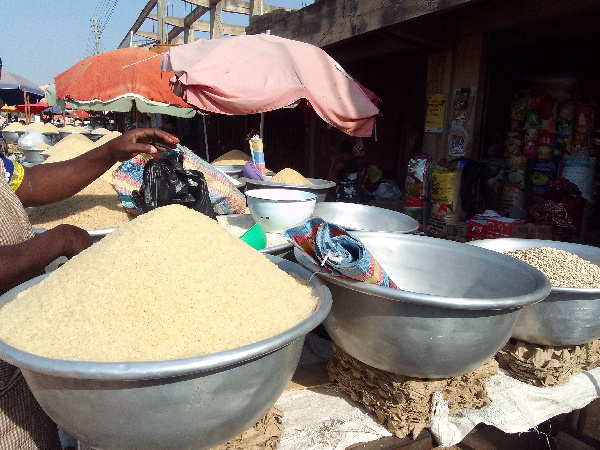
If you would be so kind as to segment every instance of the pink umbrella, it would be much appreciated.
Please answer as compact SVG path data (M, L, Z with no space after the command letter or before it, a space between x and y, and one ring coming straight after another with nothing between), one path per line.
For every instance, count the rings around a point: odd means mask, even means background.
M347 74L340 65L323 50L310 44L265 34L257 34L210 40L201 39L192 43L173 47L162 56L161 69L165 71L174 71L176 88L186 102L204 112L237 115L260 113L290 106L304 99L323 120L350 135L367 137L371 136L375 117L379 111L375 105L377 97Z

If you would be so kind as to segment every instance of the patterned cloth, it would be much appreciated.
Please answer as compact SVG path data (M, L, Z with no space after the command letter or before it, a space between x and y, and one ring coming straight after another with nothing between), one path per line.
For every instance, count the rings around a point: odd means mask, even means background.
M345 276L356 280L393 288L397 288L396 284L390 279L385 271L360 240L356 239L339 226L326 222L320 218L312 218L301 225L284 231L283 236L287 238L313 262L323 268L321 272L337 276Z
M22 242L34 236L33 230L26 213L20 201L14 192L20 184L23 178L24 169L22 165L12 161L7 158L3 157L0 160L0 173L3 174L0 181L0 245L10 245Z
M18 368L0 360L0 449L39 449L48 450L61 448L57 427L45 413L34 398ZM24 241L34 236L32 228L22 204L14 192L23 178L23 168L19 163L15 163L3 157L0 160L0 193L0 245L13 245ZM16 184L16 178L20 178Z
M210 199L216 214L220 215L227 214L243 214L246 208L245 197L227 178L222 172L183 146L178 145L176 149L166 152L161 152L155 157L164 157L178 153L183 154L183 167L188 170L197 170L203 173L207 183ZM141 154L124 162L113 173L112 183L119 195L122 204L127 211L132 214L141 214L144 212L134 199L132 192L140 189L143 181L144 166L153 156L146 154Z

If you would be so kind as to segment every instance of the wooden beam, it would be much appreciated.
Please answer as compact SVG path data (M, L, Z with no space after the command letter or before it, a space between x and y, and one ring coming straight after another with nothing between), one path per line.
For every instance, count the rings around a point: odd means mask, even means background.
M222 5L220 1L212 4L210 10L210 39L218 39L222 38L223 32L222 9Z
M224 12L228 12L244 14L250 14L250 2L243 0L221 0L222 7ZM287 11L293 11L296 9L265 4L263 8L263 13L267 13L277 9L283 9ZM201 6L210 7L210 0L184 0L185 2L196 5Z
M149 0L148 2L138 17L138 18L127 34L121 42L118 47L119 48L128 47L131 34L136 34L148 15L157 4L157 0Z
M223 34L226 35L236 36L239 35L244 35L246 30L246 26L226 24L224 22L223 27ZM197 21L194 26L194 30L197 31L210 33L210 21ZM148 32L139 30L136 34L141 37L154 40L158 40L158 34L154 32ZM168 43L177 43L174 41L184 41L180 36L177 36Z
M430 14L434 15L442 10L446 11L467 5L483 3L487 0L446 0L440 1L408 0L400 1L378 0L361 1L355 0L346 2L330 0L320 0L292 14L286 19L269 25L272 33L323 47L348 38L364 34L376 30Z
M165 0L157 0L158 22L158 26L157 31L158 29L159 42L162 44L166 44L167 42L166 24L165 23L166 11Z

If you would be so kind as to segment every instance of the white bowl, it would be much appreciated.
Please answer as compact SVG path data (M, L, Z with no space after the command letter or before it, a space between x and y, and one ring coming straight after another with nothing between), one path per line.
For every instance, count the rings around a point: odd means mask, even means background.
M256 222L261 224L265 231L270 232L280 233L288 229L301 224L311 216L316 203L316 194L310 192L285 189L254 189L246 192L248 207L252 216Z
M26 149L22 148L21 150L22 150L25 161L32 163L38 164L44 162L45 158L46 157L42 153L47 149L35 149L37 148L30 149Z

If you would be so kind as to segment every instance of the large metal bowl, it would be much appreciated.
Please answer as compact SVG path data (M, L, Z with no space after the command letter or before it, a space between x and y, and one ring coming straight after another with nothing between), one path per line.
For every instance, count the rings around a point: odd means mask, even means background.
M320 298L317 308L311 316L291 329L270 339L228 351L192 358L167 361L129 363L102 363L55 360L38 356L18 350L0 341L0 357L9 363L20 367L31 390L42 407L55 422L79 440L92 448L113 449L157 449L210 448L239 435L252 426L273 406L291 379L299 360L305 336L325 318L331 306L331 296L326 287L314 277L310 280L314 294ZM281 269L309 280L312 274L295 263L268 255ZM0 307L13 300L20 291L38 282L38 277L0 296Z
M92 238L94 243L98 242L100 240L107 235L111 233L117 229L117 227L108 227L110 228L94 229L87 230ZM47 228L39 227L33 227L34 234L40 234L48 230Z
M364 363L389 372L423 378L443 378L465 374L481 366L497 353L508 341L523 307L540 301L549 294L551 286L546 276L531 266L508 256L456 242L436 238L403 234L351 231L352 235L359 239L379 262L400 290L320 273L318 275L330 289L334 304L324 324L333 341L349 354ZM320 268L308 261L301 252L294 248L296 258L300 264L316 273Z
M392 210L374 206L341 202L321 202L316 204L312 216L319 217L328 222L339 225L348 230L371 231L380 231L402 233L409 233L417 230L420 224L413 218L405 214Z
M553 286L550 293L542 302L524 308L513 333L513 337L527 342L544 345L558 346L579 345L593 341L600 338L600 289L584 288L573 288ZM536 247L548 247L566 251L576 255L596 265L600 265L600 248L579 244L548 240L504 238L502 239L488 239L468 242L469 244L502 253L507 251L524 249Z
M240 179L246 182L246 191L254 189L288 189L305 191L313 193L317 196L316 202L324 202L329 190L335 187L336 183L328 180L310 178L306 178L312 183L311 185L275 182L252 179L244 177L240 177Z

